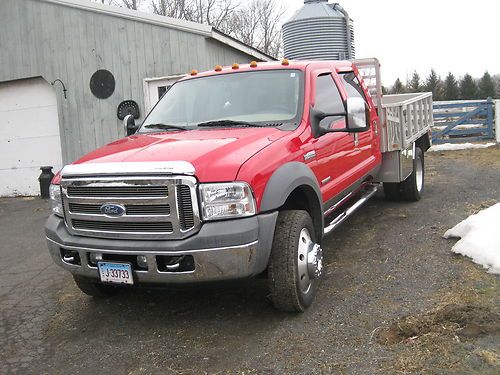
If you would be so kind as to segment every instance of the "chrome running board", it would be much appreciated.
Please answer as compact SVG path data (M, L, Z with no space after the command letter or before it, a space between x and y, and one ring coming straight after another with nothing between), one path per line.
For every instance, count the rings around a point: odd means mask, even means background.
M376 185L369 185L366 191L362 193L358 201L357 200L354 204L334 218L324 230L324 236L330 233L346 220L359 208L364 204L377 192L378 186Z

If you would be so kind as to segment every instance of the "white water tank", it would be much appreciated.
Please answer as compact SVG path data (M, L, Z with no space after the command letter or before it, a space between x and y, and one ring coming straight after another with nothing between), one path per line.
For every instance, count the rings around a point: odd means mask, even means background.
M304 0L304 6L295 13L292 18L283 25L283 36L285 57L289 59L302 60L343 60L355 58L355 51L353 23L348 14L338 3L333 3L329 4L327 0Z

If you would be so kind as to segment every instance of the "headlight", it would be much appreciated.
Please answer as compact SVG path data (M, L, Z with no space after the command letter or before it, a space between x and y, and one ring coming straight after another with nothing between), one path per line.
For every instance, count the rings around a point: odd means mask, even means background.
M245 217L254 215L256 211L255 203L251 189L247 183L239 182L235 183L200 184L200 188L202 209L202 215L204 220L214 220L232 218Z
M49 189L50 199L52 207L52 212L56 215L62 217L63 217L63 210L62 203L61 190L60 185L57 185L51 184Z

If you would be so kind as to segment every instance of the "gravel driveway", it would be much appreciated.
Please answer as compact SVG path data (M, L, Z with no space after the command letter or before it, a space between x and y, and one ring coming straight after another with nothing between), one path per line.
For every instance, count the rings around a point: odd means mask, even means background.
M52 264L45 243L42 227L49 213L48 203L36 198L0 199L0 373L45 374L225 374L332 374L448 374L498 374L500 364L498 311L500 305L498 279L467 260L449 252L454 242L440 238L445 231L478 210L500 200L500 148L426 154L427 177L425 197L418 203L388 203L379 195L324 242L327 271L315 305L303 315L291 315L275 312L266 298L265 280L255 280L235 285L174 290L127 290L110 300L93 299L80 293L73 284L71 276ZM480 329L471 332L472 320L448 317L442 310L482 312L489 324L475 323ZM408 335L401 328L410 328Z

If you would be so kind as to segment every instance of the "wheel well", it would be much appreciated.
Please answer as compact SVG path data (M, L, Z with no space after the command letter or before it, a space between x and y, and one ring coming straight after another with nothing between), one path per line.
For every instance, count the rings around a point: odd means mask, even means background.
M421 137L415 142L417 147L418 147L424 152L428 150L431 146L431 143L428 134L425 134Z
M284 204L279 210L303 210L309 213L312 219L318 241L321 242L323 235L323 224L324 224L321 206L315 191L310 186L302 185L291 192Z

